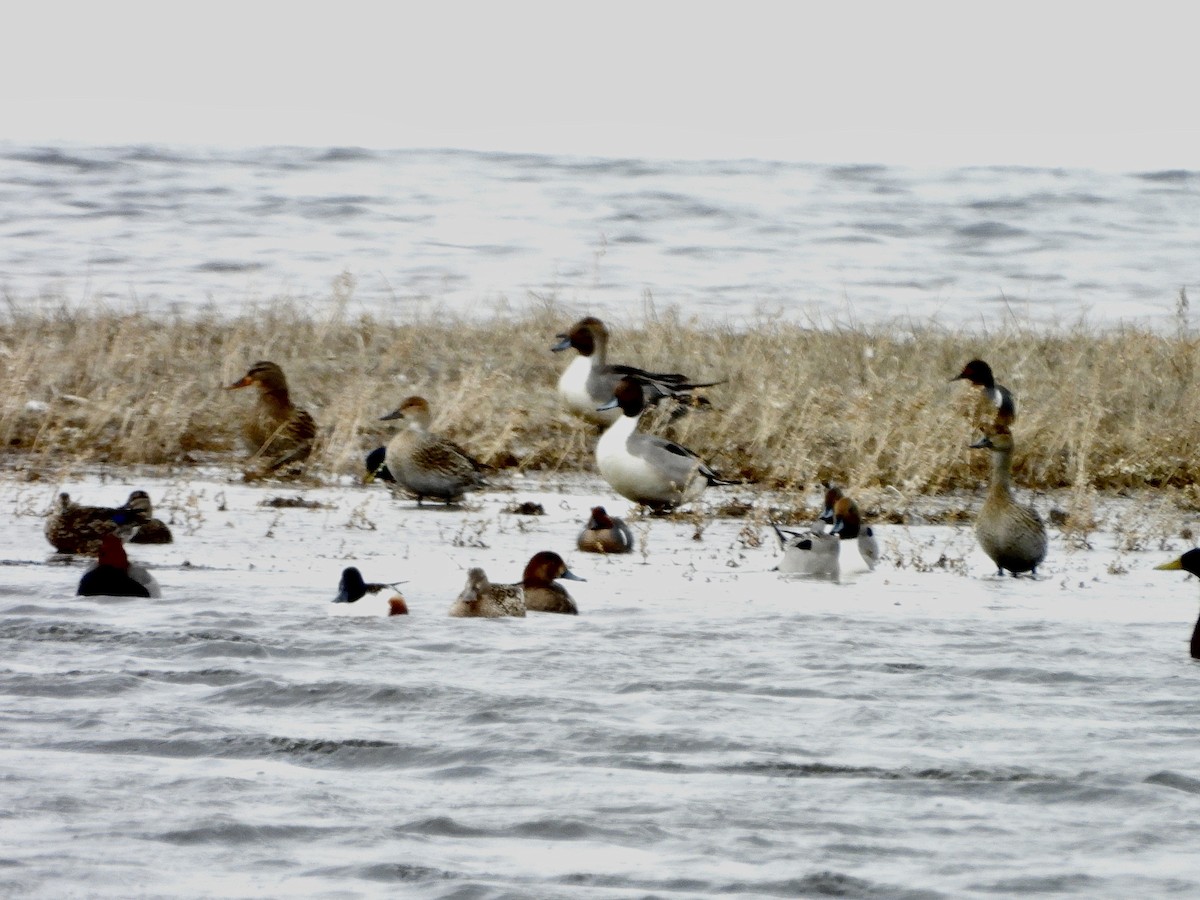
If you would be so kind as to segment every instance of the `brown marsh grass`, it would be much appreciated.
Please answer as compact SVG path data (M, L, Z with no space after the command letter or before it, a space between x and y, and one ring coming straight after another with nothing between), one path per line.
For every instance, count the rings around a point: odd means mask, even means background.
M1180 500L1198 502L1193 486L1200 475L1200 397L1195 378L1197 343L1182 321L1176 333L1160 334L1128 327L1100 330L1081 325L1042 332L1013 325L992 333L957 334L933 325L809 327L768 318L727 328L650 310L637 321L609 320L613 360L725 382L706 391L713 408L649 425L697 451L726 475L785 490L833 478L886 508L982 483L987 460L969 450L971 388L951 379L970 357L983 356L1018 397L1016 482L1033 489L1071 489L1078 516L1087 515L1094 492L1169 486L1181 489ZM236 440L238 424L253 397L222 390L261 358L283 366L295 401L316 417L323 435L307 469L313 478L361 471L363 453L385 442L393 429L378 419L411 393L425 395L434 409L435 427L499 470L593 471L592 451L597 432L560 411L554 384L574 353L552 354L548 348L576 317L551 304L489 319L461 318L438 310L404 323L334 312L314 317L282 301L231 319L213 314L185 317L83 310L25 313L12 301L0 324L0 435L12 464L31 477L61 478L74 469L102 464L180 467L221 464L238 471L245 457Z

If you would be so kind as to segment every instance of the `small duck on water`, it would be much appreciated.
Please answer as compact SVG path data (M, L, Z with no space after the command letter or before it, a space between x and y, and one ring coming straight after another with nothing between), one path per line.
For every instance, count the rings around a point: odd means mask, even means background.
M410 396L394 411L381 417L381 421L403 420L409 423L387 445L383 461L389 474L399 486L416 497L419 507L425 497L441 500L448 504L459 501L466 492L486 486L483 474L484 466L453 442L429 431L432 415L428 401L418 396ZM369 472L365 480L371 481L375 473Z
M498 617L511 616L524 617L527 610L575 615L578 609L565 588L555 583L556 579L585 580L570 571L558 554L551 551L543 551L534 555L526 565L521 582L512 584L492 584L483 569L476 567L469 570L467 584L450 609L449 615L453 617Z
M1186 552L1176 559L1156 566L1155 570L1182 570L1200 578L1200 548L1195 548ZM1200 618L1194 626L1190 641L1190 658L1200 660Z
M243 442L251 453L251 466L246 473L248 480L279 472L305 460L310 456L317 433L315 421L309 413L292 403L286 378L280 366L271 361L259 361L254 364L241 379L227 386L227 391L256 386L259 392L257 403L244 420L241 429Z
M354 603L361 599L369 593L376 594L387 588L395 589L401 582L391 583L366 583L358 567L348 567L343 570L339 583L337 594L332 603ZM389 615L408 615L408 608L402 595L398 593L388 599Z
M110 596L154 598L161 596L161 590L152 575L142 567L131 564L121 541L114 533L102 535L99 545L97 563L82 576L77 589L77 596Z
M633 533L623 519L609 516L602 505L592 508L588 521L577 537L577 549L586 552L617 554L633 552L634 544Z
M132 493L122 508L129 511L142 522L129 540L131 543L146 544L165 544L173 542L173 535L168 526L159 519L153 516L153 508L149 495L144 491L139 490Z
M620 411L601 407L613 396L618 381L626 377L635 378L642 387L646 405L650 406L667 397L685 404L696 404L690 392L696 389L712 386L720 382L696 382L679 373L656 373L630 366L609 364L607 360L608 330L602 321L594 317L587 317L575 323L568 332L557 335L559 341L550 348L557 353L574 347L580 355L563 371L558 383L558 391L565 406L572 413L594 424L607 425L619 419Z
M986 435L969 446L974 449L988 449L992 455L991 479L987 496L977 515L975 533L981 547L997 566L999 575L1003 575L1006 570L1015 576L1025 572L1035 575L1047 552L1048 540L1044 523L1034 507L1017 504L1013 499L1011 471L1014 442L1006 426L996 426L994 434Z
M710 485L726 485L736 483L722 478L695 453L665 438L636 431L645 405L642 385L635 379L623 378L617 383L612 399L600 409L619 408L622 415L604 431L597 443L595 454L599 472L616 492L633 501L661 511L695 499Z

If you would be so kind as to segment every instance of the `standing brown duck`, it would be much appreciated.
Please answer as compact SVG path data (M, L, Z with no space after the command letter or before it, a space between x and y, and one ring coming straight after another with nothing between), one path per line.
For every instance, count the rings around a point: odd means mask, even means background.
M1006 428L997 426L993 434L987 435L969 446L975 449L989 449L992 454L992 471L988 494L976 520L975 532L981 547L997 566L1001 576L1006 570L1015 575L1025 572L1035 575L1047 552L1047 534L1040 516L1032 507L1019 505L1012 498L1011 472L1013 448L1013 438Z
M258 402L244 422L241 430L243 441L252 454L253 470L246 474L264 475L275 472L287 466L304 461L311 453L316 434L316 425L310 414L292 403L285 375L278 365L269 361L259 361L253 365L242 379L228 386L228 391L256 385L259 390Z
M429 403L422 397L410 396L397 409L382 417L382 421L403 420L409 424L387 444L384 461L387 469L397 484L415 496L420 506L424 497L432 497L448 503L458 502L466 491L486 486L483 476L483 466L452 441L429 431L432 418Z

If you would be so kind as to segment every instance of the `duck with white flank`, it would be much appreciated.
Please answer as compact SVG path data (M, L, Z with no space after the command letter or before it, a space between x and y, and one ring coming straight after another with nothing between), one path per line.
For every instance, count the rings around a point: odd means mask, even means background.
M990 364L980 359L972 359L964 367L960 373L950 380L965 380L980 390L981 396L980 408L974 414L975 424L982 428L992 421L998 426L1009 427L1014 423L1016 416L1016 404L1015 397L1009 389L996 383Z
M1026 572L1036 575L1036 570L1046 556L1048 543L1046 529L1038 513L1030 506L1023 506L1013 501L1011 479L1013 440L1007 428L997 425L993 434L987 435L969 446L974 449L988 449L992 455L992 470L988 494L976 520L975 530L978 543L996 565L1001 576L1007 570L1013 575Z
M361 599L369 593L376 594L387 588L395 588L401 583L366 583L358 567L348 567L343 570L339 583L338 592L332 603L354 603ZM408 614L408 608L402 595L397 593L388 600L389 615L403 615Z
M613 398L602 409L619 408L622 415L604 431L597 443L596 458L599 472L616 492L629 499L657 510L664 510L697 498L708 485L735 484L722 478L692 451L662 437L638 432L637 426L645 405L642 385L634 379L622 378L616 385Z
M158 597L162 594L156 581L144 567L132 565L129 561L121 541L115 534L109 533L100 539L97 563L82 576L77 589L77 595L88 596Z
M838 536L819 530L800 532L784 529L772 522L772 526L781 545L784 557L774 569L785 575L799 575L818 578L827 578L836 582L840 577L840 542Z
M1155 570L1182 570L1200 578L1200 549L1191 549L1178 558L1172 561L1156 566ZM1198 619L1193 629L1190 644L1190 657L1200 660L1200 619Z
M631 366L608 364L607 359L608 330L602 321L593 317L587 317L574 324L567 333L557 335L560 341L550 348L556 353L573 347L580 354L564 371L558 383L558 391L567 409L574 414L594 424L609 425L619 417L619 411L600 408L613 397L616 385L622 378L631 377L637 379L642 386L645 404L653 405L666 396L687 404L696 402L689 392L695 389L713 386L719 382L702 383L689 380L685 375L674 373L653 373Z
M603 506L593 508L586 524L579 534L577 540L577 547L580 551L612 554L627 553L633 551L634 541L632 532L622 519L609 516Z
M864 562L870 570L874 569L880 557L879 546L871 527L863 525L860 510L856 501L844 495L840 487L830 485L826 493L825 508L820 521L833 525L830 533L835 535L841 540L854 540Z
M381 421L404 420L408 423L387 445L384 462L391 476L399 486L416 497L419 506L426 497L441 500L448 504L456 502L467 492L486 485L483 475L484 467L455 443L428 431L432 418L429 402L418 396L410 396L392 413L381 417Z
M225 388L230 391L256 385L259 390L258 402L242 425L242 440L252 454L252 468L246 472L247 478L262 477L306 460L311 453L317 430L315 422L310 414L292 403L285 375L278 365L269 361L259 361L252 366L243 378Z

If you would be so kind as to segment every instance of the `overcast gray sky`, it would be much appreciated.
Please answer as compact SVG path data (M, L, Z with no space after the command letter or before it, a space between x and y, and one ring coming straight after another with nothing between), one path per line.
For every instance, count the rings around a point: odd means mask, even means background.
M1128 168L1198 167L1196 31L1184 3L978 2L811 3L555 2L290 3L208 0L202 3L50 2L7 6L0 66L0 133L16 141L149 142L229 145L288 144L466 148L653 157L741 157L914 164L1001 163Z

